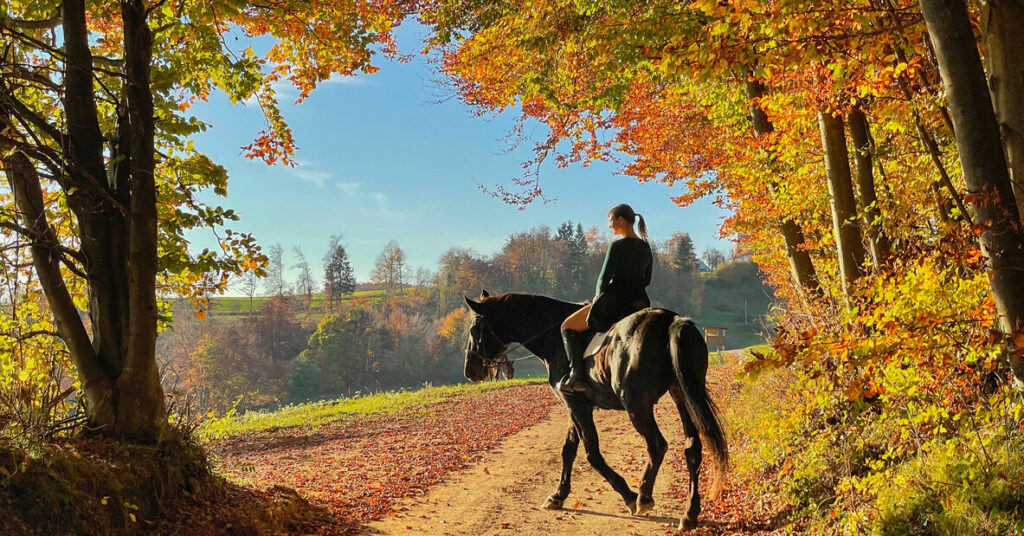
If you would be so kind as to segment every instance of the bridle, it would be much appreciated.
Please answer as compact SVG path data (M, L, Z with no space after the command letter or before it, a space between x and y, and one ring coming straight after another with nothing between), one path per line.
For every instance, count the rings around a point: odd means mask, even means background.
M470 340L472 344L466 349L467 354L476 356L480 359L485 367L492 367L503 362L513 363L517 361L530 358L532 356L526 356L514 359L507 359L507 354L522 347L543 335L552 329L561 325L562 321L550 326L521 342L516 344L513 348L509 349L509 344L502 339L485 320L483 316L478 314L474 320L474 323L479 323L504 349L494 358L489 357L473 349L472 345L482 349L484 348L483 339L484 333L481 334L478 340L471 336ZM506 361L499 361L500 357L506 355Z

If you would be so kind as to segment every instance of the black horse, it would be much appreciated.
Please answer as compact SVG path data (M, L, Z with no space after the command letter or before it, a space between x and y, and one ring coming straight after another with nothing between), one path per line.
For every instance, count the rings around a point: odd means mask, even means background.
M613 327L605 347L585 363L589 380L586 392L566 393L554 391L568 406L571 422L562 451L562 470L558 488L543 504L548 510L561 508L570 491L571 470L581 439L584 444L588 461L622 497L631 514L638 515L650 510L654 504L652 493L656 477L668 446L655 421L654 406L667 391L672 396L680 415L685 435L685 456L690 478L690 504L679 525L680 530L694 528L702 505L697 483L702 459L702 439L707 442L716 463L716 472L710 495L713 499L719 493L728 460L727 446L716 407L706 391L705 379L708 363L708 349L700 333L691 320L664 309L648 308L628 316ZM471 381L483 381L491 357L503 354L511 343L519 343L540 358L547 367L551 386L568 371L568 363L558 328L567 316L578 309L580 305L543 296L511 293L493 296L484 291L477 302L466 297L466 302L475 313L467 347L464 374ZM593 414L594 407L626 411L634 427L646 440L650 461L643 475L638 494L632 491L624 479L608 466L600 452Z

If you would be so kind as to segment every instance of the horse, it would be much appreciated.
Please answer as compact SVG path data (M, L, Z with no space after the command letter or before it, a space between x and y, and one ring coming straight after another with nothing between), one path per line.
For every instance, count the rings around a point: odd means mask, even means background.
M512 363L508 358L507 355L501 355L492 361L493 364L487 367L487 378L493 381L499 381L503 375L506 380L510 380L514 378L514 367Z
M728 461L728 449L717 407L708 395L705 381L708 364L708 349L700 332L691 320L666 309L647 308L623 318L609 330L605 345L584 365L588 380L585 392L562 393L554 386L568 371L568 363L559 329L563 320L582 305L539 295L510 293L490 296L485 289L477 300L464 298L473 314L465 355L464 374L473 383L486 379L486 366L493 364L491 356L501 356L514 343L520 344L542 360L548 371L548 383L568 408L570 422L561 453L562 459L561 474L556 491L547 498L542 507L555 510L562 507L571 490L571 471L581 440L584 445L588 462L622 498L631 515L640 515L653 509L654 501L652 494L656 477L669 445L654 420L654 406L666 392L670 394L678 410L684 431L684 453L690 480L688 509L679 524L679 531L696 527L701 508L698 479L705 441L715 462L714 478L709 494L713 501L720 491ZM637 494L605 461L600 451L593 415L594 409L625 410L634 428L645 439L650 460L646 467Z

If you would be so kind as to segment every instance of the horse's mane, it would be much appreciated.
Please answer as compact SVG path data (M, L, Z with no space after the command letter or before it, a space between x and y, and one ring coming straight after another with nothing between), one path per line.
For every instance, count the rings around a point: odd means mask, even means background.
M547 296L537 294L508 292L493 296L487 301L492 301L496 303L500 303L508 307L519 309L522 308L528 308L535 311L557 311L558 315L567 316L584 305L584 303L570 302Z

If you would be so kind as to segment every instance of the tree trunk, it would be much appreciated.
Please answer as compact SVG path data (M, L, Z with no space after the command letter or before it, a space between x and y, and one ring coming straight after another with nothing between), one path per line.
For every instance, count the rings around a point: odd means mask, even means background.
M866 115L859 109L855 108L848 115L848 121L851 139L854 149L854 160L856 164L857 176L857 190L866 232L868 236L873 264L876 272L880 272L889 253L889 241L881 222L881 214L877 200L873 170L873 149Z
M826 167L833 223L833 231L836 244L843 289L848 296L851 292L850 283L864 275L862 268L865 256L860 228L857 219L857 214L843 122L842 118L825 111L820 111L818 116Z
M983 253L986 257L991 286L1002 330L1007 339L1011 367L1018 387L1024 387L1024 361L1016 353L1014 338L1024 324L1024 235L1020 228L1020 219L1002 146L1002 142L987 83L964 0L920 0L921 8L937 56L956 133L956 139L965 182L971 194L976 226L981 229L980 242Z
M118 380L119 394L133 403L119 405L117 432L129 437L156 440L166 421L164 401L155 355L158 313L156 295L156 277L158 269L157 244L157 201L155 179L154 108L150 85L150 67L152 60L152 33L146 20L146 8L140 0L122 0L121 10L124 26L125 86L131 130L130 139L131 202L129 213L128 270L129 311L125 366Z
M61 336L68 346L83 386L89 430L102 434L147 441L158 440L167 422L155 355L156 321L156 212L153 105L149 82L152 42L143 7L138 1L121 3L125 31L126 99L118 109L116 140L111 148L112 162L109 177L105 162L104 143L94 91L92 62L84 0L67 0L61 5L66 67L63 83L67 131L65 153L67 176L61 179L69 207L75 215L80 239L80 258L88 288L88 312L93 337L89 345L83 322L73 304L53 255L55 236L44 218L40 180L30 160L13 157L11 170L5 158L5 170L19 198L18 205L27 227L38 229L32 237L33 257Z
M24 226L28 231L33 263L53 315L58 334L67 346L72 360L77 370L90 423L94 426L114 423L114 387L110 378L99 364L93 346L61 273L61 245L57 236L46 218L40 178L30 159L20 152L13 152L2 157L2 166L13 194L15 203Z
M792 274L799 286L815 295L821 295L822 291L810 256L804 247L805 237L799 225L793 219L785 219L778 225L785 241L787 256L789 260ZM766 89L760 82L748 79L744 84L746 94L750 102L750 109L751 119L755 133L759 136L765 135L774 131L774 126L754 100L764 94ZM770 189L774 189L774 179L768 179Z
M1019 214L1024 214L1024 96L1024 27L1024 3L1020 0L989 0L984 11L983 30L985 41L986 63L989 87L996 116L1000 129L1012 185Z

